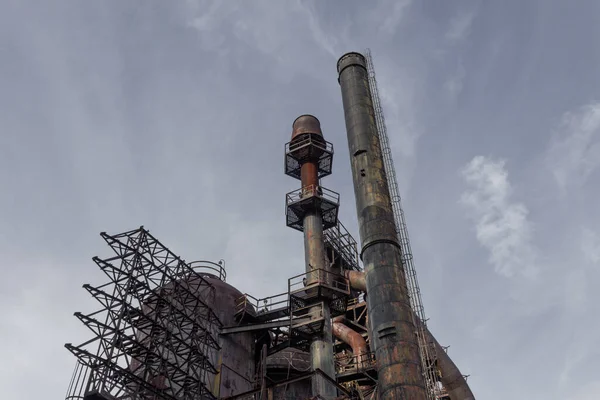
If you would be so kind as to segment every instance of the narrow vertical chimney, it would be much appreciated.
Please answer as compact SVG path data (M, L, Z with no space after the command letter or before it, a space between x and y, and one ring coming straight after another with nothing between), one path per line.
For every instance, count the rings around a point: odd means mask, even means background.
M396 232L393 212L376 125L375 116L368 80L368 73L365 59L361 54L352 52L346 54L339 59L337 67L341 89L350 154L361 242L361 256L365 270L368 312L371 332L371 342L376 354L378 373L378 398L397 399L427 400L425 380L421 372L419 350L412 310L410 305L406 281L401 260L401 249Z

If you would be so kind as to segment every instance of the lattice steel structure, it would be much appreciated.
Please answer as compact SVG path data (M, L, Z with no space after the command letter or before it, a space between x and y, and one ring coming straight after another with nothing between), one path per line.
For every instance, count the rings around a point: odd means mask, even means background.
M369 85L373 101L373 107L375 111L375 117L389 189L398 237L400 242L402 253L402 262L406 277L411 306L416 316L415 324L417 328L420 355L423 373L426 379L428 398L432 400L436 399L437 388L436 383L438 379L433 365L436 359L435 349L429 345L426 333L426 319L412 254L408 232L395 170L382 106L380 100L373 62L370 50L366 48L365 55L367 65Z
M94 261L110 280L101 286L84 285L85 289L100 303L100 309L88 314L74 313L94 333L91 339L77 346L70 344L64 346L78 358L78 365L67 395L68 399L170 400L215 399L208 386L211 376L217 373L215 356L218 352L218 332L222 324L209 305L215 291L210 283L187 263L164 246L145 229L141 228L115 235L100 234L115 253L113 257L102 259L95 257Z

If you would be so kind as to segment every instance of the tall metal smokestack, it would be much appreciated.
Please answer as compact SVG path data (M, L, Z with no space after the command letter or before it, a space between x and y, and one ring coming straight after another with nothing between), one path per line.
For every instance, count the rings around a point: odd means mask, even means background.
M336 223L338 204L327 199L330 191L320 186L319 179L331 173L332 147L324 139L318 119L311 115L302 115L294 121L291 141L286 147L286 174L301 180L301 188L298 194L300 200L292 205L288 204L288 217L294 217L288 220L288 226L304 231L306 286L314 286L331 280L331 269L327 260L323 231ZM335 367L333 353L331 310L329 302L322 302L316 295L321 291L316 288L307 291L307 297L314 297L315 305L310 312L323 320L323 327L310 338L310 352L312 369L324 372L330 379L328 380L319 374L312 377L312 393L328 400L337 397L337 388L331 383L335 381Z
M376 353L378 372L378 394L380 398L422 400L427 400L425 380L421 372L418 342L401 259L401 248L396 232L391 199L381 151L368 79L368 73L365 59L360 53L350 52L338 59L337 67L342 95L351 162L361 242L361 256L366 276L367 302L372 346Z

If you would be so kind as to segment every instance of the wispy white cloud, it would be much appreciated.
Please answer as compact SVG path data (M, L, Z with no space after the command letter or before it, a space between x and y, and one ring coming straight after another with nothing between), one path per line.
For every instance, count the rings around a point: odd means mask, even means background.
M371 13L371 17L377 20L380 32L390 35L393 35L396 31L404 16L408 7L412 4L412 0L387 0L383 1L380 1L373 9Z
M461 171L461 175L469 187L461 197L461 203L466 206L470 215L476 222L476 235L480 244L490 251L490 261L493 265L496 272L503 276L510 277L517 275L532 277L536 275L538 271L536 264L536 251L531 242L532 238L532 225L528 219L528 209L524 204L511 201L512 190L504 160L496 160L482 156L475 156Z
M335 58L340 56L340 51L337 50L339 39L334 36L327 33L325 29L322 27L313 3L299 2L302 11L304 11L307 17L311 34L316 43L331 56Z
M560 124L552 140L547 155L547 162L560 189L564 191L571 185L580 186L584 184L595 170L600 166L600 102L593 102L574 111L566 112L563 116Z
M310 65L304 62L303 55L310 52L310 48L315 44L323 51L333 57L339 56L337 49L339 38L328 33L320 23L314 2L297 1L290 4L278 3L262 0L258 0L248 4L244 3L231 4L213 0L187 0L188 26L198 30L203 49L219 53L238 52L247 52L249 48L254 49L263 55L272 58L281 68L285 68L288 76L292 72L307 71L311 70Z
M588 228L583 228L582 231L581 246L581 250L583 253L586 260L591 263L596 264L600 262L600 235L596 232Z
M455 99L462 92L465 78L466 78L466 71L463 62L459 61L458 65L454 74L449 77L444 84L444 87L451 99Z
M476 16L476 9L469 9L461 12L451 19L449 27L445 35L445 40L450 44L456 44L467 38L471 31L471 27Z

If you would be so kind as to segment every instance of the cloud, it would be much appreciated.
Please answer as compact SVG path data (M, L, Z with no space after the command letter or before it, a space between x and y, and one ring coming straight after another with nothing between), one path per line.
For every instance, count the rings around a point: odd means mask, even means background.
M396 31L407 10L412 3L412 0L386 0L378 3L372 10L371 16L378 21L379 31L392 36Z
M451 19L449 27L445 35L445 40L450 44L456 44L462 41L467 38L470 33L472 25L476 15L476 11L474 8L469 10L461 12Z
M508 277L519 275L530 277L536 276L538 269L535 264L537 256L536 251L531 243L532 226L528 219L528 208L523 204L511 201L512 189L505 166L505 160L495 160L482 156L475 156L461 171L461 175L469 187L461 197L461 203L467 208L470 215L476 222L476 232L477 238L481 245L490 251L490 256L489 260L498 274Z
M454 74L450 75L444 84L444 88L449 94L450 98L454 99L459 96L463 89L464 81L466 77L466 72L463 61L459 61L458 65Z
M587 228L583 228L582 231L581 245L581 249L587 261L591 263L596 264L600 262L600 236L598 233Z
M564 192L570 185L579 186L584 185L593 172L600 166L600 102L593 102L574 111L566 112L562 117L561 122L552 140L547 155L547 162L556 182L560 189Z
M314 40L317 44L331 56L335 58L341 55L337 48L338 48L338 38L331 35L326 32L321 25L313 3L301 2L300 5L302 11L306 13L311 33Z
M251 3L241 2L232 4L214 0L203 1L197 0L188 0L186 10L187 26L198 31L202 49L224 57L225 62L235 62L239 68L248 68L250 61L253 65L268 64L278 79L287 82L296 74L306 74L318 78L323 76L321 67L339 55L337 37L329 34L320 23L314 3L310 2L297 1L290 3L283 3L260 0ZM328 57L314 57L315 43L320 52L326 53ZM313 54L313 62L306 63L306 54Z
M565 400L596 400L598 397L598 393L600 393L600 381L592 381L574 390L576 391Z

